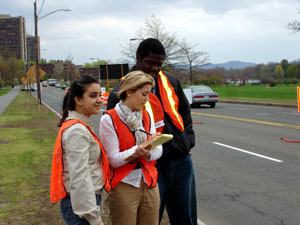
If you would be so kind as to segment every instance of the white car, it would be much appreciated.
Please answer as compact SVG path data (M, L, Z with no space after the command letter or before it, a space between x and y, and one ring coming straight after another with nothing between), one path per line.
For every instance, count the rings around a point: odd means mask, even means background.
M56 83L55 86L57 88L61 88L61 87L60 83Z
M201 86L189 86L184 89L190 89L191 91L191 97L192 99L191 106L199 106L202 104L206 104L210 105L210 107L214 108L216 104L216 103L219 99L218 93L214 92L210 87L203 85L199 85Z

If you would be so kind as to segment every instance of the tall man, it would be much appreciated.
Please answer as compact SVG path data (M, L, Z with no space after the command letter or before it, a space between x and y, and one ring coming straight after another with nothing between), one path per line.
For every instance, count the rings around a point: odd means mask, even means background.
M158 39L149 38L142 41L137 49L136 58L136 65L132 70L140 70L153 76L155 80L156 85L150 96L150 104L148 104L147 109L154 118L156 130L162 133L173 134L173 140L168 142L163 145L163 156L158 160L156 165L158 170L158 181L161 201L159 222L162 218L164 209L166 207L171 225L197 225L197 209L195 189L195 180L192 162L190 154L190 150L195 144L195 140L189 103L185 95L177 78L166 72L162 71L162 67L165 56L165 49ZM119 100L115 93L120 89L118 84L110 94L108 101L107 109L114 108Z

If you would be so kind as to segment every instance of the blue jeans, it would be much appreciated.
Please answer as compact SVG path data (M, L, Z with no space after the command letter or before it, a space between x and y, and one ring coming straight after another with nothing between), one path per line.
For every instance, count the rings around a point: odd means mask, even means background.
M190 155L182 157L176 160L167 160L163 159L158 161L156 165L158 172L158 181L161 201L159 217L159 222L160 224L163 214L164 208L166 207L171 225L197 225L197 206L196 195L195 180L192 161Z
M61 213L63 218L67 225L89 225L89 223L87 220L83 219L82 219L77 215L74 213L72 208L70 196L66 196L68 197L63 198L60 203ZM101 195L96 195L96 204L99 205L101 200Z

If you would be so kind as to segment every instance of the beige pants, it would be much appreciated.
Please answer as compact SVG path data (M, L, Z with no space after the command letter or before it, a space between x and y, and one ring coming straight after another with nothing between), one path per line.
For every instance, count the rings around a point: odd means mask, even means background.
M136 188L131 185L121 182L112 190L108 193L108 207L109 205L111 224L114 225L158 225L159 212L160 200L158 186L154 187L156 188L149 189L142 179L141 183L140 188Z

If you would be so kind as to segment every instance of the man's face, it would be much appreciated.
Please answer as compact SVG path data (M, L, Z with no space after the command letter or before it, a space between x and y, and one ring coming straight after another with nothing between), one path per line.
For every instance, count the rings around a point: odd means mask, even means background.
M141 61L141 58L138 54L137 57L136 68L137 70L141 70L146 73L149 74L154 77L158 74L162 67L165 56L163 55L157 54L150 52L148 56L144 57Z

